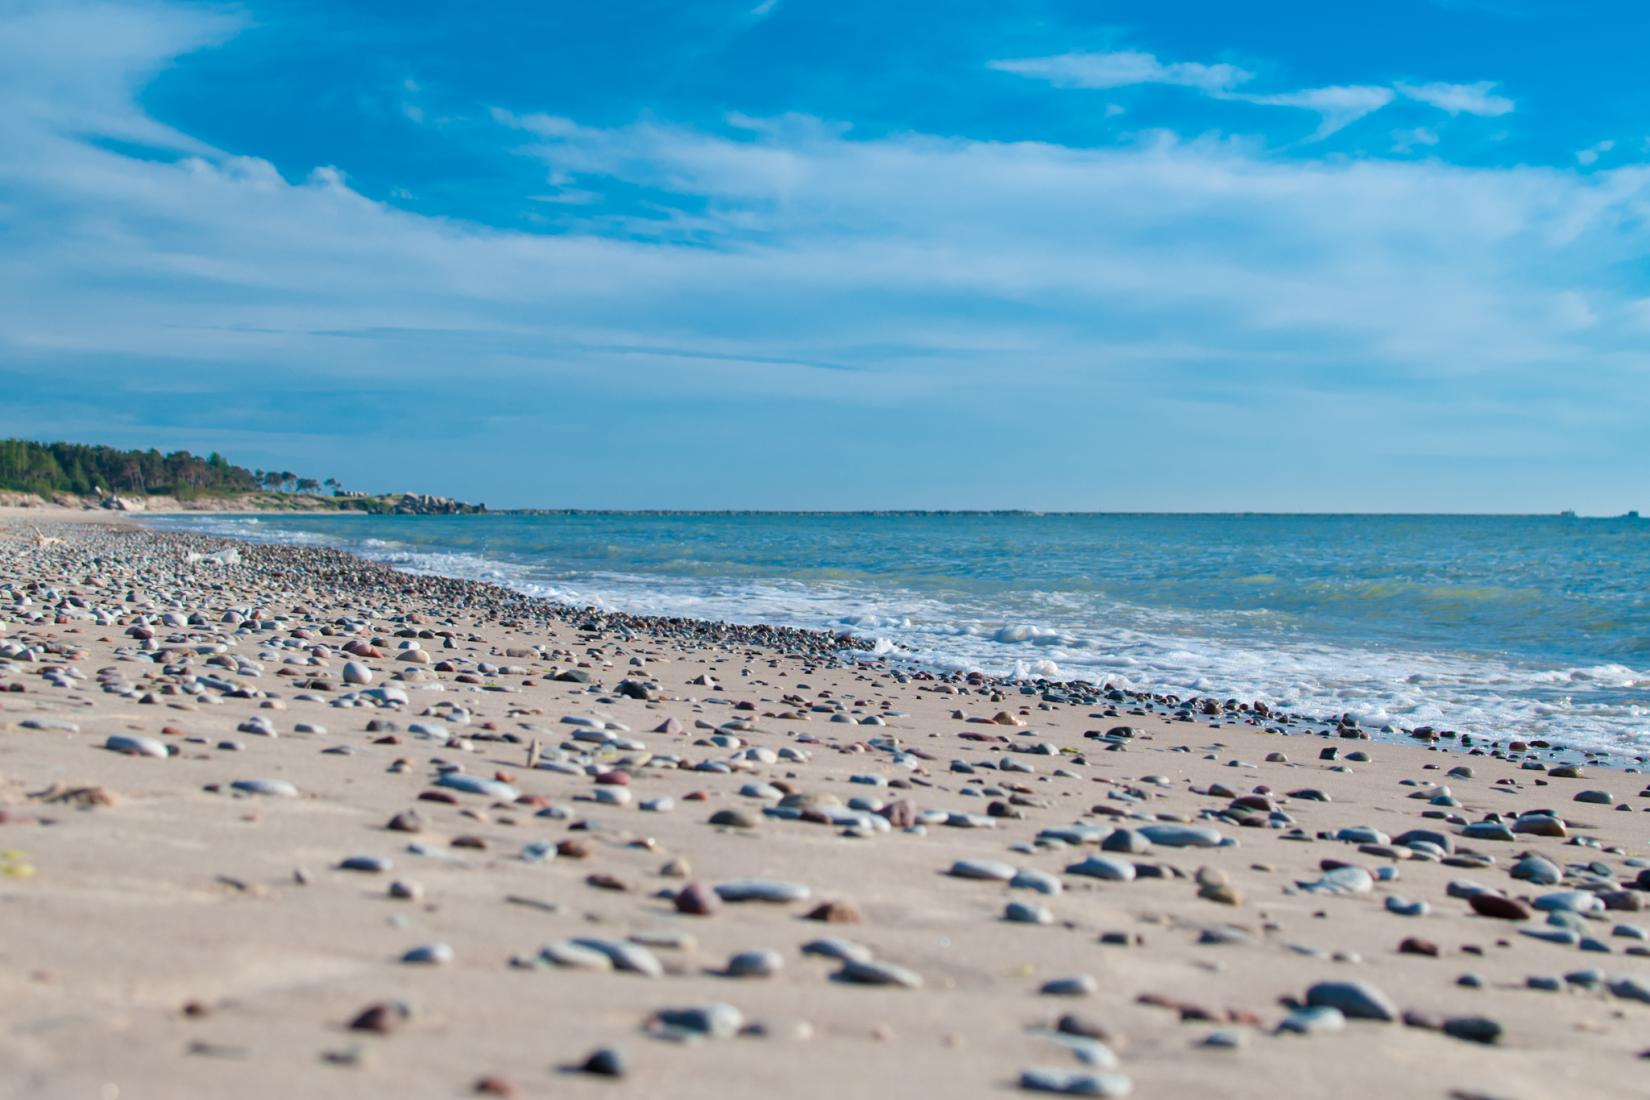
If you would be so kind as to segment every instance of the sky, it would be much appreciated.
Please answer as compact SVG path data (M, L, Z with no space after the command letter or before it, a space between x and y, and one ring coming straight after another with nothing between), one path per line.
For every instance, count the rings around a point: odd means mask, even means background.
M253 0L240 4L10 0L0 6L0 435L193 450L378 491L412 489L508 506L647 508L996 508L1203 511L1650 511L1650 88L1642 73L1650 5L1622 0L1385 0L1381 3L1070 0L565 0L457 5L426 0Z

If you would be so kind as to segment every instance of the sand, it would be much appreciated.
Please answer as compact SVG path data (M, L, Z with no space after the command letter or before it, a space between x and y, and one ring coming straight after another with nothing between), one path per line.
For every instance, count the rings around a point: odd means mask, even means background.
M1612 932L1650 919L1628 908L1578 918L1609 953L1538 941L1520 933L1546 924L1482 918L1446 888L1461 879L1526 899L1582 885L1625 907L1643 898L1580 870L1591 861L1630 887L1650 841L1643 776L1591 768L1564 779L1493 751L1269 733L1253 714L1183 722L1168 707L1051 704L998 685L916 679L885 667L605 619L604 633L482 587L417 580L307 551L243 546L240 566L186 558L231 544L55 515L40 529L60 543L36 545L33 515L0 517L0 646L60 642L70 652L1 661L0 738L0 1055L6 1096L85 1098L466 1096L483 1080L521 1097L989 1096L1019 1093L1024 1070L1087 1071L1068 1049L1035 1033L1070 1012L1099 1025L1137 1097L1643 1096L1650 1006L1601 988L1526 989L1527 978L1596 969L1650 985L1644 942ZM807 794L985 816L989 802L1020 802L989 828L930 826L847 835L835 825L768 817L743 785L776 782ZM1162 820L1211 825L1235 845L1111 855L1165 876L1110 883L1063 872L1098 849L1037 842L1041 830L1075 824L1136 828ZM1420 1025L1355 1019L1328 1035L1276 1034L1289 1001L1320 981L1368 982ZM663 976L510 965L550 941L590 936L654 941ZM1568 822L1564 837L1469 841L1415 793L1447 782L1463 821L1548 807ZM1328 838L1345 826L1437 829L1494 864L1465 868ZM832 981L837 965L798 950L825 935L849 939L922 977L919 990ZM675 890L756 877L807 885L808 902L726 904L708 917L677 913ZM385 639L371 686L404 685L408 706L338 708L346 639ZM648 1033L657 1010L718 1002L738 1008L747 1033L684 1043ZM957 859L990 859L1051 873L1065 885L1056 896L946 874ZM441 761L483 778L504 772L525 802L458 793L454 803L427 801ZM528 768L530 740L545 753L628 774L629 804L597 804L593 776ZM1365 893L1331 897L1303 891L1327 859L1398 874ZM1301 832L1200 817L1264 786ZM153 664L127 628L167 610L202 613L206 626L154 628L168 663ZM186 694L141 695L214 673L260 696L203 703ZM568 715L621 723L645 750L574 742ZM784 956L776 976L732 979L718 973L733 952L766 948ZM403 999L412 1016L391 1035L349 1029L363 1008ZM1561 887L1512 880L1508 869L1530 851L1570 871ZM629 1070L620 1080L567 1071L601 1046L621 1051ZM1485 1016L1503 1029L1493 1046L1447 1036L1437 1023ZM807 760L739 761L727 774L691 769L753 748L802 750ZM206 666L192 645L215 643L263 668L256 677ZM176 750L164 759L104 749L117 734L149 736ZM399 628L453 634L419 639L432 664L394 659ZM238 634L222 613L257 606L282 629ZM1045 980L1082 975L1096 980L1089 997L1040 995ZM588 858L520 859L526 847L574 839ZM298 798L236 794L233 781L285 779ZM862 919L833 925L804 918L821 901L847 902ZM1240 904L1200 897L1199 869L1221 871ZM69 617L39 588L21 610L12 595L35 582L80 598ZM1052 925L1002 920L1010 900L1046 905ZM898 712L879 727L835 722L814 703L840 703L852 717ZM407 949L449 944L447 965L401 963ZM391 817L415 808L429 823L418 835L386 830ZM1428 915L1406 918L1384 908L1388 895L1428 902ZM353 855L392 861L382 875L337 869ZM652 702L612 694L629 678L658 685ZM269 642L309 625L312 636L268 660ZM1122 752L1084 734L1133 727ZM754 829L707 823L728 808L750 815ZM1574 800L1581 790L1606 791L1629 810ZM388 898L391 879L417 884L421 900ZM53 665L85 676L56 688L40 672ZM1398 952L1406 937L1431 941L1439 957ZM101 669L117 669L130 695L100 689ZM278 737L236 731L252 716L267 718ZM425 712L439 703L468 708L468 723ZM414 722L445 724L453 740L415 735ZM737 749L707 740L736 718ZM1200 944L1205 930L1229 928L1239 942ZM671 812L642 812L640 801L672 797ZM360 634L320 627L359 614ZM1213 1032L1231 1033L1236 1048L1203 1046ZM1061 756L1009 751L1048 741ZM572 669L590 675L590 685L550 679ZM690 865L687 879L660 873L671 860ZM389 745L369 721L398 725ZM647 732L673 716L683 733ZM1313 787L1332 801L1286 797ZM474 661L516 669L478 674Z

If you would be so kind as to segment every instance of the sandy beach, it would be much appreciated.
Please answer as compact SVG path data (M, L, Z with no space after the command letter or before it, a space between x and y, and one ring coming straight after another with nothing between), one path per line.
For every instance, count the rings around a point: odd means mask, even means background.
M331 551L232 543L67 513L0 516L0 1043L5 1095L49 1098L587 1096L989 1096L1054 1090L1076 1095L1494 1098L1642 1095L1650 1028L1650 832L1645 777L1524 746L1391 743L1350 728L1283 737L1254 709L1105 693L1063 703L981 679L938 678L865 661L825 634L588 614L477 583L406 574Z

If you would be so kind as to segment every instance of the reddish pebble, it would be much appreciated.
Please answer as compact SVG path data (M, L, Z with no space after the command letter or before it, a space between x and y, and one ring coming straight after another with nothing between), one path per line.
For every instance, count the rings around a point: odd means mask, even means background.
M700 883L689 883L676 893L674 900L675 907L678 912L689 915L707 916L713 914L720 906L720 900L712 889Z

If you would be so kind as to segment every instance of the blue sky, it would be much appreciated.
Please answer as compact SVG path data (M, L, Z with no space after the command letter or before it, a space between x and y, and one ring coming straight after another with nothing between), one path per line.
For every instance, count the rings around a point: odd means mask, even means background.
M256 2L238 5L13 1L0 9L0 433L208 451L377 489L419 488L507 505L618 507L1011 507L1084 509L1594 511L1650 508L1650 83L1641 78L1650 7L1543 0L1389 0L1385 3L862 3L857 0L509 4Z

